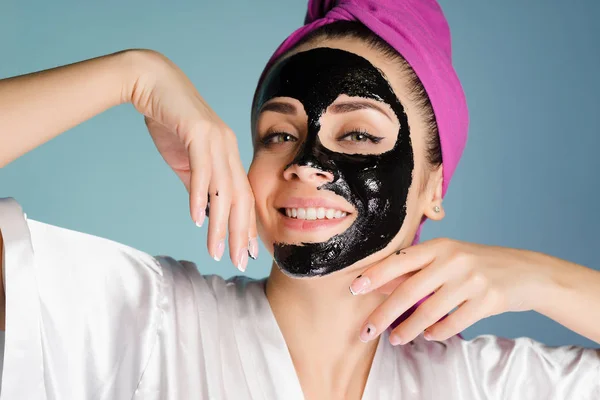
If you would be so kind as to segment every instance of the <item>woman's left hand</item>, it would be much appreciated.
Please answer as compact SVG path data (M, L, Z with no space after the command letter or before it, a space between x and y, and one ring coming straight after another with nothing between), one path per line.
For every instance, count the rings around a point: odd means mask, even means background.
M368 269L351 284L351 291L355 294L363 294L376 290L389 294L388 298L371 314L361 330L360 336L363 341L371 340L386 329L401 315L422 299L426 298L411 316L397 326L390 335L391 344L406 344L424 331L427 340L444 340L458 333L483 318L509 311L527 311L535 308L534 302L541 287L551 280L551 267L543 262L543 255L529 251L467 243L446 239L435 239L399 251ZM454 313L442 318L456 308Z

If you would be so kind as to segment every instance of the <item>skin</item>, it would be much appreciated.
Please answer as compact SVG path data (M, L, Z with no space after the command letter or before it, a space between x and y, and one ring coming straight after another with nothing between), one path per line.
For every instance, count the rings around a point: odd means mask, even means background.
M445 296L433 296L410 318L396 329L391 337L407 341L427 328L433 339L442 339L458 332L484 316L507 311L534 310L595 341L600 342L600 275L597 271L538 253L438 239L410 247L422 215L436 221L444 217L441 198L442 168L431 170L425 160L425 126L395 66L362 44L351 40L330 41L307 45L303 49L321 45L351 51L366 58L390 77L393 89L406 108L415 158L415 169L407 203L407 216L400 232L386 248L338 272L316 279L292 279L273 267L267 283L267 296L287 344L305 396L311 399L359 399L363 392L380 333L409 306L436 290ZM225 193L211 198L211 220L209 226L209 253L218 255L218 244L224 237L230 215L230 256L235 265L243 265L249 238L255 238L253 197L241 165L233 134L202 99L182 72L162 55L146 51L128 51L37 74L0 81L0 109L7 111L0 120L0 165L4 165L73 126L115 105L130 102L144 115L152 137L166 161L182 180L190 193L191 220L198 221L206 203L207 193ZM291 241L309 240L322 241L335 232L300 232L284 229L275 218L274 201L284 194L317 195L316 188L327 176L303 166L283 172L286 152L265 152L257 149L248 175L253 188L261 237L272 253L269 243L282 236ZM297 109L297 115L284 117L278 112L263 113L255 128L255 135L259 135L270 125L281 124L302 131L302 109ZM377 116L362 109L342 116L378 124ZM439 316L462 303L465 311L440 323L435 323ZM367 324L372 324L375 334L364 343L357 338ZM343 229L351 223L350 218L334 228ZM367 286L355 277L369 278ZM356 295L350 294L349 286L353 286ZM442 209L437 213L432 210L436 205ZM333 132L335 123L327 121ZM55 109L66 110L57 116Z

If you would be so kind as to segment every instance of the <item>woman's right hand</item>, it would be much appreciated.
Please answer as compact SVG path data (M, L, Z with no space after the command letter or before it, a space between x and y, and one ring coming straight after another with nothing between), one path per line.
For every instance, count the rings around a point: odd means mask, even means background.
M227 229L229 224L229 246L231 259L238 270L245 271L249 255L255 258L258 252L258 246L253 194L239 155L236 137L229 127L220 119L200 95L185 74L171 61L159 53L145 50L128 51L133 79L125 80L123 91L124 100L132 103L138 111L144 115L147 127L158 150L166 162L182 181L189 193L191 218L200 227L205 219L205 210L210 207L209 218L208 249L213 258L220 260L224 252Z
M183 182L189 193L191 217L199 226L203 223L210 194L210 219L208 237L208 250L215 259L220 259L224 252L227 229L229 224L230 257L239 270L245 270L249 254L256 258L258 247L253 195L239 156L235 135L205 102L185 75L178 67L161 54L147 50L129 50L35 73L0 80L0 167L6 165L31 150L84 121L112 107L130 101L145 117L149 131L161 155Z

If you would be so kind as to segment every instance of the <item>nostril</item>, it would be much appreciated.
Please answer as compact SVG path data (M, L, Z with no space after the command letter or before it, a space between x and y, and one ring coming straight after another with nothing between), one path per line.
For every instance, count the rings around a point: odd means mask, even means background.
M334 177L332 173L325 171L320 171L322 172L318 172L317 175L322 178L329 181L333 181Z
M320 184L324 181L334 181L334 174L328 171L314 165L310 164L305 164L301 165L297 164L294 164L287 167L284 171L284 177L286 180L295 181L297 180L309 182L312 181Z
M299 175L296 170L290 169L289 168L284 170L283 175L286 180L297 180L299 179Z

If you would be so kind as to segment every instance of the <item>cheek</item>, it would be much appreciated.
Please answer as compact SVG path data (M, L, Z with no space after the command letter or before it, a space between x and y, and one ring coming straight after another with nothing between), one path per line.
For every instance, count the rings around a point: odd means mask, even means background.
M420 188L422 184L422 178L420 174L415 170L412 184L409 190L408 196L406 202L406 217L404 225L411 230L413 225L418 225L421 217L422 216L421 207L422 198L421 197L422 190Z
M248 174L248 179L253 191L257 212L257 216L260 220L266 208L267 203L271 193L274 179L273 172L269 167L268 163L263 162L261 159L254 159L250 167Z
M406 215L400 231L394 239L392 243L394 248L403 247L410 244L410 240L416 233L420 225L426 199L426 195L424 189L426 182L426 171L427 173L426 158L420 145L414 143L420 139L411 133L411 141L413 145L413 156L414 164L412 174L411 186L409 188L406 200Z
M412 237L416 232L421 222L423 216L424 206L427 202L425 187L427 182L425 159L423 155L418 156L415 151L415 164L413 172L413 176L411 186L409 190L406 202L406 217L401 230L402 232L402 237Z
M278 180L276 175L277 167L268 162L268 160L263 158L255 158L252 163L249 169L248 176L249 181L252 188L255 200L255 206L259 235L265 245L273 242L274 232L272 232L274 224L273 218L275 217L273 205L273 200L277 190Z

